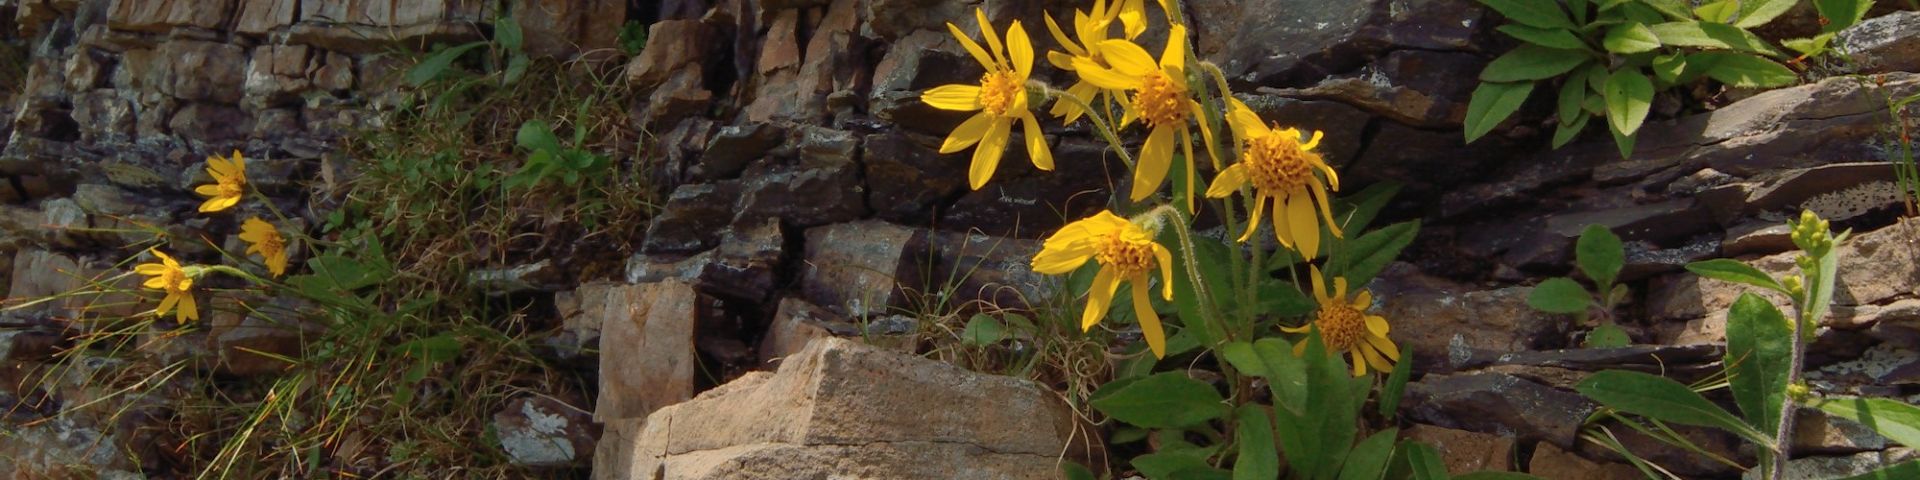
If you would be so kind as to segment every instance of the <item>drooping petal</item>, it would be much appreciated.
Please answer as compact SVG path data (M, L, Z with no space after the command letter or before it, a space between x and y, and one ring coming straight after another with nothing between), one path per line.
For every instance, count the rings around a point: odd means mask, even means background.
M1304 356L1306 347L1308 342L1303 340L1303 341L1296 343L1293 348L1293 355L1297 357ZM1301 333L1308 333L1306 332L1298 332Z
M1393 370L1392 364L1391 364L1372 348L1368 348L1364 346L1358 346L1355 351L1360 352L1364 357L1369 366L1378 371L1385 372Z
M1227 122L1236 140L1244 143L1257 136L1268 134L1268 130L1256 113L1249 108L1237 98L1226 96L1229 106L1227 114Z
M1332 304L1333 300L1327 295L1327 290L1323 275L1317 266L1309 265L1311 284L1313 288L1313 293L1318 303L1322 305Z
M951 84L935 87L921 92L920 100L924 103L938 109L953 111L977 111L983 108L980 98L982 90L980 86L960 84Z
M1186 67L1186 27L1177 24L1170 27L1166 44L1160 62L1161 68L1185 71Z
M1137 77L1124 74L1104 67L1088 58L1076 57L1073 61L1074 70L1078 75L1080 79L1101 88L1113 90L1125 90L1139 88L1141 80Z
M943 154L958 152L976 144L985 137L992 125L995 117L987 112L981 112L971 117L953 130L944 141L939 152Z
M1308 182L1309 188L1317 204L1322 217L1331 234L1336 238L1343 238L1342 232L1333 217L1332 210L1329 205L1329 194L1321 184L1310 179Z
M155 316L162 316L174 309L177 305L182 297L172 293L168 293L161 301L155 310Z
M210 199L203 203L199 208L199 212L214 212L223 210L235 206L240 200L240 196L222 196Z
M1323 137L1325 132L1319 131L1313 131L1310 138L1305 139L1304 143L1301 144L1300 148L1304 150L1310 150L1316 147Z
M211 197L219 195L220 191L218 184L206 184L195 187L194 192L199 195Z
M1030 38L1020 21L1014 21L1008 31L1007 42L1009 58L1018 77L1022 79L1028 78L1031 72L1035 53Z
M1141 0L1121 0L1117 15L1123 26L1123 32L1129 40L1138 37L1147 29L1147 22L1145 9Z
M1383 337L1390 332L1390 326L1383 316L1375 315L1369 315L1365 317L1365 323L1368 331L1374 334Z
M1289 333L1309 333L1311 330L1311 323L1307 324L1303 324L1299 326L1291 327L1281 327L1281 331Z
M142 285L144 288L155 289L163 289L167 287L166 277L162 276L155 276L144 281Z
M1303 192L1296 191L1287 195L1287 215L1292 233L1299 251L1306 260L1316 258L1320 239L1320 235L1316 225L1315 216L1311 202Z
M1045 171L1051 171L1055 169L1050 149L1040 128L1040 123L1031 112L1023 112L1024 138L1029 156L1036 168Z
M197 320L200 318L196 302L191 294L185 294L180 298L178 315L176 319L179 322L184 323L191 320Z
M1340 188L1340 184L1338 175L1331 167L1321 160L1318 154L1308 153L1309 163L1324 174L1326 182L1330 190L1337 192Z
M1164 181L1170 167L1173 154L1174 129L1170 126L1159 126L1151 131L1142 148L1137 163L1130 198L1134 201L1142 200L1156 192Z
M1201 132L1205 148L1213 165L1217 166L1221 164L1221 160L1216 150L1214 134L1209 122L1205 120L1207 117L1203 107L1196 101L1190 101L1188 102L1191 115L1195 118Z
M1102 266L1096 275L1090 286L1089 297L1082 319L1083 332L1089 330L1101 320L1111 306L1113 296L1118 285L1119 279L1113 268Z
M1348 286L1348 280L1344 277L1337 276L1333 278L1334 294L1330 299L1343 299L1347 298Z
M1157 358L1164 358L1166 347L1165 333L1158 314L1153 309L1148 296L1148 288L1143 278L1132 280L1132 298L1134 310L1142 331L1142 335Z
M1193 155L1191 135L1186 127L1183 125L1178 128L1179 136L1179 142L1182 152L1181 162L1184 167L1184 187L1182 191L1186 201L1189 212L1195 211L1194 195L1197 173L1195 167L1196 160Z
M1072 63L1072 59L1076 56L1057 51L1048 51L1046 57L1049 63L1055 67L1062 70L1071 71L1075 70Z
M1400 360L1399 347L1383 335L1363 335L1367 342L1371 345L1387 358L1396 361ZM1390 370L1390 367L1383 370Z
M1172 257L1169 249L1157 243L1152 244L1158 266L1161 272L1163 291L1163 298L1166 300L1172 300L1174 278Z
M1256 193L1256 199L1251 205L1252 210L1246 232L1236 241L1241 242L1245 242L1251 238L1261 224L1262 216L1269 201L1268 195L1264 193ZM1282 245L1287 248L1291 248L1291 244L1286 239L1280 238ZM1239 163L1234 166L1239 168Z
M284 274L288 261L286 251L282 250L266 256L266 264L270 272L277 277Z
M1096 48L1107 62L1115 70L1127 76L1134 77L1143 77L1157 70L1156 64L1151 55L1138 45L1126 40L1109 40L1101 42Z
M996 65L1004 65L1008 64L1005 46L1001 43L1000 39L995 29L986 16L983 9L977 8L975 10L976 18L980 31L992 54L994 59L997 61Z
M1366 349L1356 348L1349 351L1351 356L1352 370L1352 375L1356 377L1363 376L1366 372L1366 361L1363 357L1363 353Z
M1374 299L1370 291L1366 290L1360 290L1354 297L1352 301L1349 305L1356 310L1364 311L1372 306Z
M1236 192L1247 183L1247 167L1237 163L1221 171L1213 180L1205 194L1211 198L1223 198Z
M994 117L986 132L976 148L969 171L969 182L972 190L979 190L991 177L995 171L1010 139L1011 119Z
M1299 241L1294 235L1288 213L1287 196L1283 193L1270 195L1273 200L1273 213L1271 224L1277 239L1288 248L1298 250L1299 246Z
M1054 38L1056 42L1066 49L1073 56L1084 56L1088 53L1069 38L1059 26L1050 13L1044 13L1043 17L1050 33ZM1055 65L1063 69L1069 68L1056 62ZM1052 60L1054 52L1049 52L1049 59Z
M956 38L965 50L978 62L986 69L990 71L994 69L997 65L992 57L978 44L951 22L946 24L954 38Z

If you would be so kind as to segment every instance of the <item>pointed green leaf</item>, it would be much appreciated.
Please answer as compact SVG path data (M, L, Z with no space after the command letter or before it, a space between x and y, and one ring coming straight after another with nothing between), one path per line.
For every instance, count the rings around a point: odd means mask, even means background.
M1397 409L1404 396L1405 387L1410 378L1413 355L1410 344L1401 345L1400 361L1395 364L1392 372L1387 379L1384 386L1380 392L1378 401L1380 417L1393 418L1397 413Z
M1726 328L1727 349L1724 361L1729 374L1730 388L1738 405L1751 425L1762 431L1775 431L1778 426L1780 409L1785 397L1791 357L1792 327L1784 315L1773 305L1763 298L1746 292L1740 296L1729 310Z
M1478 0L1483 4L1498 12L1503 16L1517 23L1540 28L1574 28L1575 26L1557 2L1530 0Z
M1598 326L1589 332L1583 346L1587 348L1617 348L1631 345L1631 339L1617 324L1606 323Z
M1419 230L1419 220L1415 220L1386 226L1344 243L1345 249L1334 253L1327 266L1327 276L1332 277L1345 277L1350 285L1363 286L1369 282L1408 245L1414 240Z
M1738 17L1734 23L1735 26L1743 28L1754 28L1765 24L1792 9L1798 0L1742 0Z
M442 76L460 56L471 50L487 45L483 42L474 42L453 47L431 54L408 71L405 79L408 84L415 87L423 85Z
M1204 450L1180 450L1157 452L1136 457L1129 463L1150 479L1185 480L1195 480L1216 479L1227 480L1231 478L1228 473L1215 468L1206 461L1207 455Z
M1862 474L1845 478L1839 480L1905 480L1920 478L1920 460L1909 460Z
M1686 269L1698 275L1713 279L1744 284L1764 288L1782 293L1788 293L1784 286L1771 276L1743 262L1731 259L1713 259L1686 264Z
M1624 248L1621 239L1605 226L1592 223L1586 227L1576 242L1576 262L1581 270L1603 288L1613 284L1624 264Z
M1610 28L1603 40L1603 44L1609 52L1620 54L1630 54L1651 51L1660 47L1660 40L1646 25L1636 22L1630 22Z
M1834 33L1856 24L1863 19L1874 2L1867 0L1814 0L1814 4L1820 17L1828 20L1827 24L1822 26L1822 33Z
M1476 472L1472 472L1452 477L1453 480L1542 480L1541 477L1523 473L1498 471L1480 471Z
M1241 374L1258 378L1269 377L1264 362L1255 350L1253 344L1243 340L1223 344L1218 351L1225 360Z
M1183 372L1162 372L1132 383L1120 390L1091 402L1097 410L1125 423L1147 428L1183 428L1195 426L1220 417L1226 413L1223 398L1213 386L1188 377Z
M1670 379L1640 372L1617 370L1608 370L1591 374L1575 387L1578 392L1606 406L1623 412L1666 422L1719 428L1728 431L1757 444L1772 448L1773 442L1770 434L1764 433L1701 396L1685 385Z
M1274 437L1272 422L1264 407L1256 404L1245 404L1240 407L1236 432L1239 448L1233 471L1233 480L1269 480L1278 478L1280 470L1278 452Z
M1815 400L1812 406L1829 414L1854 421L1868 427L1888 439L1910 448L1915 445L1920 445L1920 408L1897 400L1886 398L1846 397L1837 396Z
M1535 286L1530 292L1527 299L1528 306L1543 312L1561 314L1573 314L1585 312L1592 303L1592 297L1581 285L1569 278L1557 277L1546 280Z
M1393 427L1375 433L1354 446L1349 455L1346 463L1341 470L1337 480L1376 480L1381 478L1392 458L1398 430Z
M1649 112L1654 93L1651 80L1635 68L1624 68L1612 73L1607 80L1603 94L1607 108L1607 118L1611 127L1627 135L1636 132L1645 120Z
M1065 480L1098 480L1096 475L1090 469L1075 462L1069 461L1063 461L1061 464L1062 475Z
M1653 24L1648 27L1663 45L1717 49L1728 49L1761 54L1773 55L1778 53L1767 45L1766 41L1751 33L1731 25L1690 21L1678 21Z
M1700 5L1693 10L1695 17L1702 21L1720 23L1729 23L1740 10L1739 0L1721 0Z
M1710 78L1730 86L1748 88L1765 88L1789 85L1798 82L1798 75L1787 67L1771 60L1756 55L1728 52L1704 52L1688 56L1688 64L1699 64L1704 74Z
M1532 82L1501 83L1497 82L1483 82L1472 93L1464 123L1465 141L1469 143L1488 133L1520 108L1535 86Z
M984 346L997 343L1006 337L1006 329L1004 324L996 318L983 314L974 314L965 327L961 335L963 343L976 346Z
M1589 48L1581 39L1565 28L1542 28L1529 26L1521 24L1508 24L1497 27L1498 31L1525 42L1545 47L1561 49L1579 50Z
M1402 449L1406 454L1413 474L1412 480L1449 480L1450 476L1439 454L1429 446L1418 442L1408 441L1403 445Z
M1650 7L1659 13L1673 19L1684 19L1691 18L1688 9L1688 4L1686 0L1640 0L1637 2L1629 2L1631 3Z
M1552 148L1560 148L1575 139L1587 125L1592 115L1579 115L1572 123L1558 122L1552 142Z
M1649 67L1660 81L1671 84L1677 80L1686 67L1686 56L1679 53L1656 56Z
M1620 154L1623 159L1629 158L1634 148L1636 140L1635 134L1631 132L1624 133L1610 124L1608 124L1608 130L1613 137L1615 141Z
M1495 59L1481 73L1481 80L1488 82L1510 82L1540 80L1561 75L1593 59L1588 53L1580 50L1550 48L1529 44L1523 44Z
M1557 102L1557 116L1561 124L1567 124L1578 120L1578 117L1584 117L1581 107L1587 92L1584 82L1576 75L1564 79L1560 87Z

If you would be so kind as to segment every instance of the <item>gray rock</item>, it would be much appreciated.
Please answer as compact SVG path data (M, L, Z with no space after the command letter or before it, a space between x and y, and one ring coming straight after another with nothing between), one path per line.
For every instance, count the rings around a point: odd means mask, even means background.
M733 212L733 202L740 196L739 183L729 181L681 185L670 194L665 205L651 222L640 252L652 254L686 254L702 251L717 245L717 232L730 222Z
M697 294L690 285L672 281L618 287L609 291L604 316L601 320L599 395L593 418L602 422L618 419L645 417L661 408L692 398L696 363L694 346L695 330L700 302Z
M1200 40L1193 48L1203 58L1218 64L1231 81L1260 85L1305 86L1331 74L1345 73L1361 66L1369 57L1395 49L1471 51L1473 36L1484 27L1482 8L1473 2L1453 0L1322 2L1291 0L1265 0L1243 1L1208 0L1191 2L1189 10ZM1233 41L1258 37L1262 41Z
M814 228L806 231L806 258L801 275L801 289L808 300L820 305L841 310L854 317L883 312L905 300L904 283L909 288L920 280L924 259L914 254L925 246L925 232L877 221L863 221Z
M518 397L508 401L505 407L493 415L493 430L497 436L500 448L506 452L511 462L516 465L538 467L556 467L576 465L590 460L594 451L595 434L591 417L586 411L545 395Z
M1405 264L1395 264L1369 285L1378 299L1377 313L1387 318L1393 327L1388 336L1399 344L1411 347L1420 367L1443 371L1463 368L1467 362L1484 352L1511 352L1555 347L1564 341L1568 321L1560 317L1535 311L1524 303L1530 287L1514 287L1486 290L1427 276Z
M1920 12L1904 11L1867 19L1840 32L1835 39L1836 50L1846 53L1857 73L1869 74L1895 72L1912 72L1920 70L1920 36L1913 33L1920 30Z
M745 125L733 125L721 127L707 143L697 162L700 178L714 180L735 178L751 163L761 159L786 139L786 131L777 125L764 123L750 123Z
M1597 406L1578 394L1559 390L1511 375L1488 373L1455 375L1430 375L1407 386L1407 398L1401 409L1409 418L1422 423L1478 432L1511 435L1523 441L1543 441L1569 449L1580 443L1578 436L1581 426Z
M937 154L940 139L896 131L866 136L863 166L865 182L871 188L870 201L880 219L910 224L927 222L926 216L937 207L943 206L967 187L967 161Z

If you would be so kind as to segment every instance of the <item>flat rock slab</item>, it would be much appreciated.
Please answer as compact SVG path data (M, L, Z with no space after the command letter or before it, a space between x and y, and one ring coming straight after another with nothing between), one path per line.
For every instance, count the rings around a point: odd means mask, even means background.
M906 478L1055 479L1061 459L1084 463L1088 447L1070 440L1085 437L1067 406L1042 387L1021 379L970 372L943 363L837 338L822 338L782 363L777 372L750 374L689 401L656 411L632 434L622 432L603 439L594 474L595 478L701 479Z

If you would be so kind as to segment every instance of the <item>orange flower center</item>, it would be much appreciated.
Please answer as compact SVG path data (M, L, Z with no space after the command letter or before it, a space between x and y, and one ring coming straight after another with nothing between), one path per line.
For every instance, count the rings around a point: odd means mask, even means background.
M1131 241L1123 238L1117 233L1104 236L1095 244L1096 259L1103 265L1116 269L1115 273L1122 277L1131 277L1146 272L1156 265L1152 243L1147 241Z
M191 286L190 278L186 275L184 271L176 269L169 269L161 274L164 284L165 290L174 295L185 295L189 293Z
M1260 190L1271 193L1292 191L1306 184L1312 177L1309 157L1312 153L1301 149L1296 135L1277 130L1275 134L1256 137L1248 140L1243 153L1242 163L1248 167L1252 183Z
M1134 96L1134 108L1150 127L1158 127L1164 125L1178 125L1184 123L1188 115L1188 111L1186 107L1187 93L1162 72L1155 71L1148 74L1142 87Z
M245 179L236 177L232 178L219 179L217 186L219 193L221 197L239 197L244 195Z
M1004 116L1017 105L1017 101L1025 92L1024 85L1014 72L1006 70L995 70L984 75L981 80L980 101L985 111L994 115Z
M1364 314L1346 305L1329 304L1321 306L1318 313L1317 323L1326 346L1331 351L1347 351L1360 344L1366 331Z
M284 251L285 245L281 236L277 232L265 234L258 244L258 246L264 255L269 256L277 255Z

